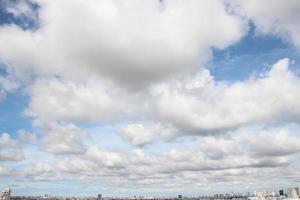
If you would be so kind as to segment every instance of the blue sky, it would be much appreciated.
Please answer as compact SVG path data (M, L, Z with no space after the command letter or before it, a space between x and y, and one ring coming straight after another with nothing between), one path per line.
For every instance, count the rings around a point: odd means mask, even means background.
M299 50L275 35L256 35L254 31L249 31L248 35L236 44L225 49L220 51L215 49L212 67L212 73L216 79L229 81L242 80L247 79L251 74L260 72L264 69L269 67L279 59L287 57L296 62L299 62ZM291 69L297 70L297 67L291 66Z
M124 3L109 1L78 0L74 1L65 0L49 1L7 0L0 3L0 188L11 187L14 195L41 195L47 193L64 196L94 196L100 192L105 196L176 196L180 194L191 196L220 193L242 193L267 190L276 190L299 185L300 126L299 122L300 74L300 25L297 19L300 12L300 3L294 0L242 1L228 1L226 5L221 1L188 1L184 4L179 1L147 1L129 0ZM164 2L164 10L159 6Z

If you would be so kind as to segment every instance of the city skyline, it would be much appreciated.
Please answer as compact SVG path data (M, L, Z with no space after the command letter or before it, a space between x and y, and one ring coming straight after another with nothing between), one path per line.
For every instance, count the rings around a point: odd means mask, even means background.
M111 196L192 196L261 191L273 191L300 186L300 19L300 1L294 0L83 0L0 0L0 188L10 187L15 195L37 195L50 194L62 196L83 196L100 194Z
M58 195L54 196L50 194L38 195L32 195L28 196L24 195L13 195L10 188L6 188L1 192L0 197L1 200L35 200L48 199L48 200L52 199L57 200L61 199L64 200L68 200L72 199L74 200L78 199L83 200L100 200L104 199L109 200L130 200L128 199L137 200L183 200L181 199L190 200L223 200L227 199L236 200L266 200L264 199L273 200L295 200L300 198L300 187L290 187L285 190L281 189L278 191L254 191L254 193L248 192L246 194L236 193L231 193L207 195L203 195L185 196L180 194L176 196L147 196L143 195L135 196L137 195L131 196L111 196L107 195L102 197L102 194L98 194L96 197L92 195L78 196L60 196Z

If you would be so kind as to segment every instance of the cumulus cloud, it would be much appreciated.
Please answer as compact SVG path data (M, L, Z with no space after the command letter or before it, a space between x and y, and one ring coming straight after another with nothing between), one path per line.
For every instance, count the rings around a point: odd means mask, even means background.
M282 129L278 130L274 129L263 129L253 130L247 129L233 132L229 135L217 138L212 136L208 136L203 138L199 138L190 148L186 149L181 148L172 150L158 155L148 155L140 150L134 151L130 160L135 173L145 176L157 173L180 173L184 171L208 171L223 170L243 168L263 168L284 166L289 164L288 158L283 156L289 156L296 153L299 153L299 149L295 144L300 139L288 129ZM257 148L264 145L269 147ZM268 145L265 145L265 141L268 141ZM270 152L277 152L271 155Z
M33 133L27 131L23 129L20 129L17 134L17 137L20 142L28 144L37 144L38 140L37 136Z
M176 147L169 150L154 153L145 151L142 149L129 150L125 151L101 148L93 145L87 148L84 153L78 153L67 156L57 157L53 160L36 163L31 163L9 172L10 176L22 177L31 180L42 180L46 181L57 180L67 180L89 182L96 182L100 179L104 183L106 187L127 186L124 188L143 188L147 187L154 188L163 186L169 188L182 187L188 185L194 186L205 182L207 184L221 183L226 184L226 182L235 180L242 181L253 181L258 178L262 181L267 180L276 180L287 176L294 177L298 176L297 171L293 170L296 159L300 152L298 145L300 141L298 134L295 130L300 130L298 125L290 125L288 126L274 128L258 127L247 127L239 129L217 137L211 136L206 136L199 138L190 144ZM8 175L4 169L2 176Z
M141 146L155 142L159 138L165 140L171 140L178 136L196 134L205 135L223 132L243 126L258 124L269 124L298 122L300 113L298 100L300 96L298 89L300 85L300 79L295 73L289 70L290 61L286 58L280 60L262 74L250 77L248 80L231 83L215 81L209 71L205 69L200 70L196 75L170 79L153 85L144 91L136 93L127 92L112 86L109 90L105 90L107 83L102 85L98 82L92 81L81 83L77 83L70 81L62 81L57 79L45 80L38 80L31 89L31 100L26 114L37 118L55 120L65 120L72 123L81 122L121 123L125 124L120 129L119 133L126 140L135 145ZM145 119L138 122L132 123L135 119Z
M216 137L210 136L199 139L199 148L209 157L213 159L221 159L229 155L237 156L238 155L243 155L247 154L252 157L256 158L273 157L277 157L288 156L294 154L299 153L300 149L297 144L300 139L297 132L287 126L288 127L262 128L241 128L235 131L229 133L229 136L223 137Z
M0 160L3 161L21 161L23 158L23 153L18 149L14 150L8 149L10 150L1 150L0 153Z
M9 76L5 77L4 76L0 76L0 83L1 87L5 90L13 90L17 88L18 86L18 85L14 79L13 81L13 77Z
M109 122L113 120L117 117L118 113L121 109L119 105L118 96L114 97L114 91L104 87L101 82L81 83L77 83L69 81L63 81L56 79L52 79L50 80L37 80L31 90L31 101L29 107L26 112L28 116L37 117L49 120L60 120L62 119L66 121L77 122Z
M86 135L87 137L87 132L83 130L72 124L67 124L56 122L47 122L43 121L42 123L36 124L40 128L43 133L43 135L39 142L45 150L51 153L56 154L79 154L84 153L86 149L84 144L83 143L83 139Z
M145 187L146 184L153 188L153 183L173 187L175 185L169 185L171 180L176 180L175 186L181 186L187 183L194 184L200 181L205 181L207 183L232 181L234 177L243 180L251 180L257 176L257 172L260 171L261 180L265 177L267 179L277 177L286 176L284 170L290 167L294 162L295 155L299 155L300 150L298 146L299 138L293 130L293 126L286 126L279 128L249 127L240 129L223 136L216 137L210 136L206 136L198 139L189 146L189 148L181 147L158 153L148 153L140 149L124 152L100 148L95 146L90 146L84 154L77 155L59 160L53 165L52 173L56 174L61 173L67 177L76 175L80 180L93 181L100 179L108 182L107 184L115 186L119 184L135 185L135 187ZM293 172L290 176L297 176Z
M15 90L19 87L19 83L18 82L14 77L10 75L6 76L1 76L0 74L0 101L4 99L5 99L7 91L8 92L10 92Z
M118 173L118 170L121 170L126 167L127 163L126 158L126 153L122 153L117 151L106 149L99 148L95 146L92 146L86 149L88 150L83 154L79 156L75 157L68 158L63 160L59 160L56 164L56 169L67 174L75 174L82 175L99 176L111 175L115 172Z
M0 137L0 160L3 161L19 161L23 159L23 153L17 141L11 137L8 133L2 133Z
M217 131L221 131L251 124L267 124L289 122L298 122L300 112L298 102L300 95L298 88L300 87L300 80L298 76L289 70L289 59L282 59L272 66L270 70L258 77L253 77L248 80L232 83L220 82L216 82L207 70L198 73L195 77L178 80L155 87L152 92L154 94L153 105L156 114L160 120L169 122L180 128L187 133L209 134Z
M179 134L177 129L174 127L170 125L164 125L160 123L150 123L144 122L146 123L132 123L126 124L126 125L119 129L119 133L123 139L124 139L133 145L139 146L142 147L146 145L155 143L158 139L161 139L165 141L170 141L172 140Z
M299 20L297 20L300 16L300 6L298 0L279 1L281 0L269 0L263 1L255 0L251 1L233 0L234 1L227 1L234 6L235 11L241 15L246 17L254 23L258 33L276 34L289 41L293 44L298 48L300 48L300 25Z
M90 147L92 148L88 148L86 153L85 156L87 159L102 165L103 166L111 168L118 168L123 166L123 163L124 161L120 153L97 148L95 147Z
M137 145L142 146L148 144L153 143L155 139L155 135L157 134L157 127L145 127L144 124L128 124L120 130L120 133L122 137L127 140L134 145Z
M174 72L189 68L198 67L199 59L206 60L212 47L223 48L239 40L245 32L245 23L238 17L227 13L222 1L201 2L192 0L184 3L180 1L167 1L163 11L159 9L159 1L148 0L143 2L137 0L121 2L117 1L86 1L78 0L73 2L65 1L36 1L40 6L39 12L40 28L34 32L25 31L13 26L0 28L0 45L7 47L1 49L0 53L2 61L13 66L21 66L26 69L32 65L35 72L45 74L57 74L70 78L85 78L97 75L109 77L116 81L131 87L139 87ZM73 20L74 23L65 23ZM210 24L206 20L210 18Z
M50 179L52 171L52 167L48 164L46 163L38 162L31 165L32 166L27 166L17 170L13 171L12 173L17 176L24 177L36 180L42 180L44 176L45 177L49 179Z
M7 133L2 133L0 137L0 146L1 148L10 147L14 148L18 147L17 141L11 138L11 136Z

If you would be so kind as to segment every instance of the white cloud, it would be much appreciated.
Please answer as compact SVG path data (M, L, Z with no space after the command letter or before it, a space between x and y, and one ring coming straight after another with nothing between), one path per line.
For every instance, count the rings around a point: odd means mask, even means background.
M174 72L197 67L200 59L206 61L212 47L223 48L239 40L245 32L245 23L238 17L227 13L222 1L215 0L206 2L191 0L183 3L179 0L166 2L164 11L159 9L159 1L148 0L141 2L137 0L123 1L109 1L105 0L99 1L91 0L87 1L79 0L71 2L65 1L36 1L40 4L39 17L41 28L33 32L25 31L13 26L0 27L0 45L5 48L0 49L0 58L9 68L20 67L25 70L33 66L33 70L39 74L53 74L71 78L79 78L84 80L91 77L105 76L130 87L140 87L150 82L164 77Z
M244 126L256 124L266 124L298 122L300 113L299 97L300 78L289 69L289 59L282 59L273 65L269 70L258 76L251 77L247 80L233 83L219 82L214 80L208 70L203 69L194 76L185 76L158 83L141 92L135 93L120 89L114 85L110 85L106 82L88 81L81 83L77 83L70 81L62 81L57 79L45 80L38 80L31 89L31 100L26 113L32 117L50 120L63 120L74 123L80 122L89 123L120 123L124 124L120 131L120 135L132 144L141 146L155 142L159 138L169 141L180 135L204 135L222 132Z
M297 145L300 140L298 136L298 130L295 130L287 125L286 127L261 128L241 128L235 131L229 132L227 137L216 137L210 136L199 139L199 147L205 154L213 159L222 159L228 156L233 156L248 155L255 158L274 157L279 157L292 155L300 152L299 146Z
M32 164L32 166L27 166L17 170L13 172L15 175L23 177L27 177L35 179L40 179L44 176L50 178L51 172L52 172L52 168L49 164L40 162L35 162L37 163Z
M295 0L279 1L281 0L267 0L263 1L257 0L248 1L238 0L229 1L234 7L234 8L238 14L245 16L250 20L254 22L257 31L261 33L273 34L277 34L285 39L289 40L293 44L300 49L300 24L299 20L300 14L300 6L299 1Z
M37 136L34 134L27 131L23 129L19 129L21 130L18 130L17 137L19 141L27 144L37 144L38 140Z
M18 149L8 149L10 150L4 149L6 150L1 150L0 153L0 160L3 161L20 161L24 158L23 155L22 151Z
M97 171L97 164L94 162L90 162L83 159L77 158L73 158L71 159L66 159L58 162L56 165L58 169L59 170L65 173L70 174L83 174L84 172L91 171Z
M102 82L92 82L82 83L82 84L69 81L62 81L55 79L48 80L37 80L31 90L31 99L29 108L26 112L28 116L39 117L48 120L57 120L63 119L67 121L80 122L97 122L101 121L108 122L114 120L118 113L117 113L119 105L119 99L114 99L114 92L109 88L105 88Z
M15 170L8 169L4 170L2 176L9 176L22 177L29 180L51 181L66 180L97 184L100 179L105 188L123 186L125 190L132 187L141 189L150 188L154 189L158 187L175 188L181 188L187 185L196 186L204 184L207 186L212 184L219 183L225 184L231 181L251 182L257 180L261 183L265 181L281 181L285 176L296 177L300 174L295 170L296 162L300 152L298 145L300 141L298 135L299 125L291 125L277 128L251 127L242 128L217 137L211 136L202 137L187 145L178 146L170 150L153 153L142 149L129 150L125 151L120 148L116 150L100 148L96 146L89 146L84 153L58 157L48 160L44 158L42 162L26 163Z
M0 148L17 148L18 146L18 145L17 141L11 138L11 136L7 133L2 133L0 137Z
M10 92L16 90L19 86L19 84L17 80L11 76L10 75L6 76L1 76L0 74L0 103L1 101L1 100L5 99L7 91L8 92Z
M39 126L43 132L43 136L39 142L42 146L45 151L55 154L80 154L84 153L86 149L84 143L83 145L83 140L86 135L87 137L87 132L79 128L72 124L67 124L55 122L42 122Z
M139 146L142 147L148 144L152 144L156 142L159 138L165 141L170 141L172 140L179 134L177 129L172 126L168 125L164 125L160 123L130 123L120 128L119 133L123 139L124 139L133 145Z
M88 148L86 153L85 156L88 160L92 160L91 161L106 167L113 168L118 168L123 166L124 164L124 159L120 153L112 151L101 149L95 147L91 147L89 148Z
M153 173L154 171L158 173L170 173L173 169L175 172L188 171L204 171L229 169L253 167L255 168L286 165L290 162L287 156L291 156L300 152L300 148L296 145L299 141L298 133L294 133L292 128L288 127L274 128L252 128L250 127L237 130L223 136L216 137L208 136L200 138L188 148L183 147L156 154L146 153L142 149L135 150L130 154L128 154L129 158L129 168L133 168L132 173ZM123 159L126 157L117 157ZM151 169L151 172L147 171Z
M17 84L16 80L12 79L14 78L10 76L4 77L5 76L0 76L0 87L4 90L9 91L14 90L18 88L18 82Z
M67 174L74 174L82 176L87 175L87 179L92 179L103 176L114 176L118 174L127 167L128 163L126 159L126 152L120 152L112 150L99 148L95 146L90 146L85 153L76 157L71 157L58 161L55 165L57 170Z
M126 184L126 188L133 184L136 187L143 188L148 186L155 187L155 185L172 187L185 185L187 180L191 184L201 183L204 181L208 184L216 182L222 182L231 181L236 178L243 181L252 180L260 171L261 180L278 178L286 175L284 170L293 166L300 151L299 147L295 144L299 144L299 138L292 125L279 128L249 127L240 129L223 136L216 137L210 136L203 137L198 139L187 148L184 146L158 153L150 153L141 149L125 152L99 148L95 146L89 147L85 154L78 155L61 160L54 164L56 173L62 172L67 176L77 174L80 180L93 181L100 179L108 185L122 185ZM174 185L168 185L170 181L175 179ZM291 176L295 176L298 174L292 173ZM118 176L117 180L113 179Z
M120 130L120 133L122 137L126 140L128 140L131 144L141 146L149 144L154 142L155 138L155 134L156 136L158 134L156 129L159 127L145 127L145 125L143 124L128 124Z
M267 72L259 77L254 77L247 80L230 84L225 82L216 82L206 69L194 77L162 84L152 89L153 97L154 113L161 120L172 124L188 134L209 134L216 131L222 131L246 125L255 124L266 124L290 122L299 122L300 109L299 100L300 94L298 89L300 86L300 81L299 77L289 70L289 59L282 59L272 66L271 70Z
M8 133L2 133L0 137L0 160L3 161L21 161L23 158L23 154L22 150L19 145L17 141L11 137Z

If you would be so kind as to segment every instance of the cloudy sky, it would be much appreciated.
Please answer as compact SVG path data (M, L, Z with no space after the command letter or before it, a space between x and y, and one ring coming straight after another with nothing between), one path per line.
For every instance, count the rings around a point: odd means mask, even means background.
M0 188L11 186L14 195L38 195L49 193L56 195L95 195L101 192L104 196L163 195L197 195L232 192L252 192L256 190L274 190L300 185L300 1L294 0L113 0L0 0Z

